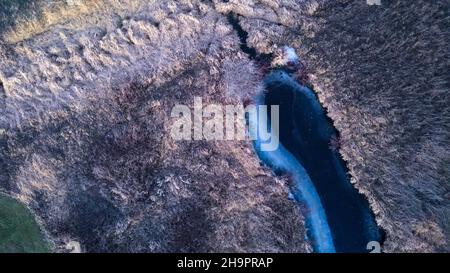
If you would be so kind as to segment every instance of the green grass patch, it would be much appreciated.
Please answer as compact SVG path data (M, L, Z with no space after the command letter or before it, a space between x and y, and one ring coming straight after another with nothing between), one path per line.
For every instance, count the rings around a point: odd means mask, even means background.
M2 195L0 195L0 253L33 253L50 252L49 244L46 241L34 217L27 207L12 198Z

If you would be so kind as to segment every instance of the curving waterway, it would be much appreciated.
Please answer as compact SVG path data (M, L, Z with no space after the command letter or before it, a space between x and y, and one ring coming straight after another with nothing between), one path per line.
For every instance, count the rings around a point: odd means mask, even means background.
M289 74L282 70L277 70L270 73L264 80L266 90L255 99L258 105L279 105L279 136L280 144L275 151L265 151L260 148L260 140L255 140L254 145L257 152L262 161L273 169L275 173L286 173L292 178L291 192L297 202L301 203L306 207L308 235L316 252L368 252L367 246L370 241L383 242L383 232L378 228L368 202L351 184L345 164L336 150L329 147L332 138L337 136L337 132L311 89L301 85L291 78ZM266 122L270 124L270 110L267 119L249 117L249 123L254 125L260 122Z

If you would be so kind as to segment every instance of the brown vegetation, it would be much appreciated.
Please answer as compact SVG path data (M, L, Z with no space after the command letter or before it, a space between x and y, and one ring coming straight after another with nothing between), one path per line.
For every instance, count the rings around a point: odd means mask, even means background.
M284 44L295 47L309 71L309 79L340 133L339 143L356 187L368 197L379 223L387 232L384 251L448 251L450 239L449 167L450 163L449 53L448 16L449 4L445 1L384 1L382 6L367 6L365 1L289 1L194 1L104 1L78 7L44 7L36 10L43 14L14 25L14 30L3 32L0 47L0 188L19 198L33 209L59 247L72 240L80 241L84 251L307 251L302 218L293 202L286 200L287 187L259 165L249 143L173 142L166 132L171 105L187 101L197 94L207 101L237 102L260 89L258 70L239 49L239 40L224 16L230 12L238 13L241 26L249 33L248 44L262 53L274 52Z
M166 3L151 3L129 18L108 17L116 22L116 28L111 30L99 23L96 27L79 25L77 31L58 26L16 44L4 43L0 77L4 85L6 105L0 120L5 126L2 136L6 140L2 152L2 189L21 200L33 209L60 251L65 251L67 243L78 241L83 251L168 252L208 252L215 251L238 252L286 252L308 251L303 220L294 202L287 199L287 186L284 180L275 179L268 170L260 166L249 142L176 142L170 136L170 111L175 104L191 105L193 96L202 96L204 101L238 103L246 96L258 91L260 85L255 66L238 49L238 40L225 18L216 12L212 6L199 3L178 4L174 7Z
M382 6L369 6L363 1L342 0L338 1L308 1L296 4L286 4L286 9L277 17L273 7L269 5L250 1L245 8L235 8L237 1L231 1L230 7L245 17L242 21L245 29L250 33L249 42L262 52L274 51L274 45L288 44L295 47L310 71L310 79L340 134L341 153L348 164L355 186L367 196L377 216L377 222L388 232L384 250L400 252L431 251L448 251L450 247L450 203L448 197L450 190L450 91L450 78L448 72L450 51L448 29L450 3L443 1L382 1ZM261 16L263 9L267 16Z

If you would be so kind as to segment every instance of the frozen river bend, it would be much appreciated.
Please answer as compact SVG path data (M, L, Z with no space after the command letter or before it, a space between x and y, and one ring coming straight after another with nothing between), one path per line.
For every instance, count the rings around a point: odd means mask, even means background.
M340 157L332 143L337 141L337 133L316 98L314 93L308 88L300 85L295 81L284 71L278 70L268 75L265 80L266 92L259 97L259 103L267 105L279 105L280 112L279 119L279 138L281 145L275 151L264 151L259 148L260 142L256 141L255 146L261 158L278 173L287 173L292 178L293 182L291 187L293 195L298 202L305 204L310 236L316 251L321 252L365 252L370 241L382 242L382 235L375 222L374 215L370 210L368 201L352 186L343 161ZM268 122L260 119L259 122Z

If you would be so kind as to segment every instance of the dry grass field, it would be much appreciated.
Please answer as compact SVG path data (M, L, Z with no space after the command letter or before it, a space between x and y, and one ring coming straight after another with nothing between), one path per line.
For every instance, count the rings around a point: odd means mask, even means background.
M363 1L288 0L210 1L184 0L175 1L99 0L70 5L65 1L20 1L0 6L9 17L2 17L0 39L0 190L22 201L30 207L56 246L55 251L63 251L69 241L79 241L83 251L258 251L312 251L306 239L303 216L295 203L287 198L288 187L285 179L278 178L260 164L249 142L173 142L168 133L171 107L178 103L191 104L193 96L202 96L205 101L239 103L244 98L261 90L261 70L240 49L238 37L226 17L231 12L238 15L239 23L249 36L246 42L260 53L272 53L284 45L293 46L308 68L311 84L340 134L341 154L346 161L354 184L369 200L378 223L388 234L382 248L388 252L437 252L450 250L450 81L448 71L450 64L448 1L383 1L382 6L369 6Z

